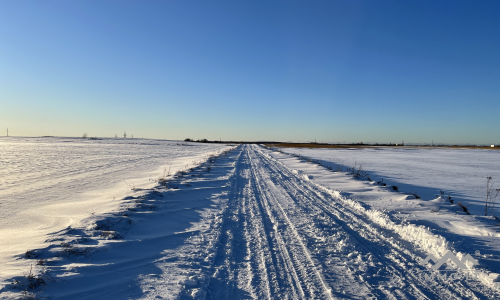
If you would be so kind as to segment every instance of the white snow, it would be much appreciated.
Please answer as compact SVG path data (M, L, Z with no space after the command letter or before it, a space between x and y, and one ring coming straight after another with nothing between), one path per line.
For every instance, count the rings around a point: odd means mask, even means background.
M22 260L14 260L28 250L42 247L49 234L71 227L79 227L83 219L117 209L121 199L132 192L130 187L147 188L157 184L155 180L169 170L171 174L205 160L207 156L228 148L227 144L213 144L191 143L173 141L137 139L111 139L93 140L77 138L10 138L0 138L0 246L0 279L8 278L19 273L19 269L25 269Z
M412 147L390 148L377 148L352 148L348 149L324 148L309 149L305 148L282 148L286 153L293 153L319 161L336 169L337 165L342 166L344 171L348 168L361 165L363 170L367 172L374 181L382 180L388 185L397 185L400 191L408 193L416 192L422 199L435 199L440 190L444 191L446 196L450 195L457 203L461 201L468 206L469 211L477 215L484 214L484 202L486 195L486 177L491 176L497 187L500 187L500 151L492 150L470 149L420 148Z
M70 227L49 235L49 240L33 251L31 258L23 258L23 268L10 278L19 281L0 288L0 298L9 298L27 287L29 267L32 263L34 277L45 281L40 287L27 290L39 297L70 299L290 299L416 299L499 298L499 227L492 218L464 214L457 205L447 202L446 197L425 197L425 190L435 187L420 187L418 179L426 177L418 173L415 180L402 176L406 181L399 192L364 179L354 179L352 175L330 169L334 164L328 156L337 150L308 152L323 160L306 159L253 145L243 145L225 153L229 146L196 144L191 146L178 145L174 142L153 141L162 145L156 149L143 151L159 153L138 162L133 176L126 172L110 172L113 176L141 178L134 183L143 190L127 191L116 197L114 206L110 205L92 215L86 214ZM478 279L431 277L420 261L431 254L439 258L449 251L460 260L470 255L479 263L466 262L467 270L476 275ZM148 181L147 167L156 170L152 178L159 178L164 155L169 163L199 157L200 164L170 177L166 182ZM87 178L91 186L104 186L111 177ZM419 200L405 192L409 185L424 196ZM389 184L398 177L385 169L384 180ZM122 154L114 158L119 164L124 152L133 155L129 145L123 145ZM425 171L435 177L433 168L413 169L417 172ZM378 172L366 158L367 172ZM389 165L392 154L381 154ZM203 157L207 152L215 152L217 156ZM450 187L445 179L437 183ZM45 260L42 266L35 264L41 259ZM40 190L50 194L49 187ZM71 177L72 168L68 167L67 172ZM422 157L420 165L427 164Z

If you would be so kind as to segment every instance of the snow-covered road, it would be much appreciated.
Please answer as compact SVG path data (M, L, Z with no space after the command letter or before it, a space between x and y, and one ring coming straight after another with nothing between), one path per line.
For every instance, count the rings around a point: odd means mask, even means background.
M336 191L314 182L311 177L273 157L272 152L257 145L243 145L228 153L169 181L168 187L158 187L152 192L145 191L131 200L141 204L150 203L155 206L154 210L129 209L126 214L116 214L115 220L120 218L130 220L122 240L115 240L105 245L105 251L95 250L93 256L84 263L61 257L48 264L48 272L55 281L48 283L39 296L66 299L96 299L106 297L116 299L404 299L500 299L500 294L495 286L478 279L464 277L465 272L455 272L457 276L449 276L450 272L432 272L419 262L430 253L421 247L422 241L408 236L423 231L378 211L374 211ZM66 243L74 247L93 244L79 235L78 241Z
M417 247L402 239L395 233L383 228L358 211L343 203L327 190L315 185L272 158L255 146L243 146L238 161L236 178L220 230L221 236L214 267L215 274L207 289L207 299L335 299L339 298L358 299L382 298L397 299L449 299L490 297L497 294L475 282L463 281L427 280L416 272L426 270L417 263L423 254Z

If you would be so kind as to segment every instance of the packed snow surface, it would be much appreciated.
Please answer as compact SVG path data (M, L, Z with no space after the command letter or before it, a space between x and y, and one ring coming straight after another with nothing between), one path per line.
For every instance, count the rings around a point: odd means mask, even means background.
M328 161L320 162L255 145L242 145L210 157L199 164L177 173L166 181L161 181L116 200L118 208L107 213L95 214L68 228L51 235L51 240L22 259L33 265L32 276L14 276L11 283L0 287L0 299L20 294L26 288L29 296L56 299L500 299L499 282L499 231L495 219L465 214L444 197L436 196L432 200L421 199L345 172L332 170ZM428 257L441 258L447 255L455 259L444 263L441 270L432 270L433 260L424 261Z
M181 169L192 166L210 154L225 149L228 145L178 142L174 141L135 139L107 139L95 140L76 138L11 138L0 138L0 266L0 277L11 275L19 271L19 265L11 258L27 251L41 246L49 234L71 226L78 226L81 220L92 215L111 211L119 205L116 199L122 199L132 188L143 188L155 183L150 180L163 176L165 171L172 174Z

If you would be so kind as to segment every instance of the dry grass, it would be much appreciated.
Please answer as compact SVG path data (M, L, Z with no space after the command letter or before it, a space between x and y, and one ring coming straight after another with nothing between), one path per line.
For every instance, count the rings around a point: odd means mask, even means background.
M74 246L68 243L62 243L59 245L63 248L62 249L57 256L60 257L64 256L66 257L70 257L71 255L80 256L90 257L92 254L90 248L86 248Z
M480 146L444 146L439 148L455 148L472 149L477 149L494 150L500 150L500 147L496 147Z
M379 147L381 146L365 145L355 145L357 144L349 145L338 145L326 144L304 143L277 143L275 144L266 144L266 146L273 147L295 148L366 148Z
M380 145L358 144L328 144L306 143L276 143L274 144L266 144L266 146L272 147L295 148L335 148L339 149L354 148L382 148L393 147L402 148L400 147L409 148L428 148L451 149L475 149L496 150L500 150L500 147L475 146L457 146L459 145L451 146L407 146L385 145Z

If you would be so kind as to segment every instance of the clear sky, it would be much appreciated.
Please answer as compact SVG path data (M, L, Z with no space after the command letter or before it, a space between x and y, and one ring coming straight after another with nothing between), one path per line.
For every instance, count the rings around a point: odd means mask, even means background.
M8 1L0 1L0 136L8 126L11 136L80 136L85 132L90 136L112 137L124 133L144 138L250 140L365 142L400 142L485 143L500 143L500 1L395 1L289 1L219 1L215 0L107 1Z

